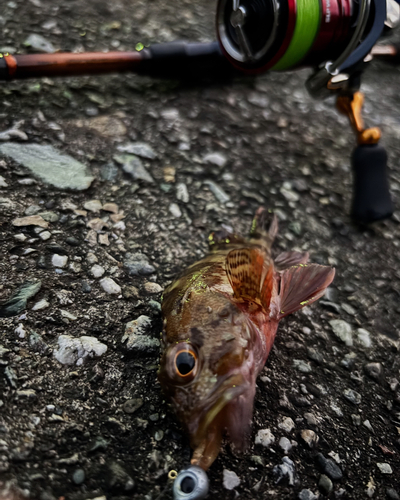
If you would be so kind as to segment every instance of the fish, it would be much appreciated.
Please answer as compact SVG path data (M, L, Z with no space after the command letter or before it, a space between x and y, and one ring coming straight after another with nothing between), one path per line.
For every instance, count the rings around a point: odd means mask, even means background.
M277 216L260 206L254 217L249 237L243 237L226 228L210 234L210 253L201 260L191 265L165 289L162 302L163 325L162 338L162 351L158 379L177 416L188 433L193 451L191 464L207 470L218 456L225 434L237 450L246 450L250 433L257 377L263 368L273 345L279 322L284 317L318 300L335 277L335 269L329 266L308 263L309 254L286 250L273 259L271 249L278 230Z

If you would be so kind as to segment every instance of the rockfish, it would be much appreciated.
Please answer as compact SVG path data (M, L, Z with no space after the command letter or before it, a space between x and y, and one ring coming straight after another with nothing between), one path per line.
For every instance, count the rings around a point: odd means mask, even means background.
M335 272L333 268L315 264L307 264L309 253L283 252L273 260L270 248L278 230L277 219L274 215L267 231L265 222L272 217L265 209L258 209L249 238L243 238L225 230L210 235L210 252L206 257L192 265L174 282L165 291L162 306L164 321L162 340L163 351L158 379L189 435L193 452L191 463L207 470L219 453L225 431L237 449L245 448L250 429L257 376L263 368L273 344L280 319L319 299L333 279Z

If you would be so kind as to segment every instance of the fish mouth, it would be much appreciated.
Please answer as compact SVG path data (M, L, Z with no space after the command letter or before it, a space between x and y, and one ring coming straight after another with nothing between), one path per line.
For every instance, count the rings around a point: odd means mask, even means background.
M207 398L207 404L200 409L198 407L195 411L200 413L199 417L195 420L193 427L189 431L191 436L192 446L197 446L207 438L208 429L216 423L218 417L226 406L241 395L245 393L250 385L241 373L237 373L222 381L212 392ZM223 427L223 422L220 422L220 426Z

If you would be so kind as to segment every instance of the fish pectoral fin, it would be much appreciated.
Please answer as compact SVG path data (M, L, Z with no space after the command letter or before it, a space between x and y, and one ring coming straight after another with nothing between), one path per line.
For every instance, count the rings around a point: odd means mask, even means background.
M268 310L272 293L273 283L274 269L272 261L263 251L253 248L244 248L242 249L236 249L229 252L226 258L226 271L236 299L241 299L253 301Z
M312 303L317 300L324 294L325 290L333 280L335 273L335 269L330 267L316 264L299 264L281 272L280 291L279 295L280 303L278 316L278 320Z
M303 264L307 263L309 256L308 252L303 253L294 251L286 251L279 254L274 260L275 267L280 271L284 270L298 264Z

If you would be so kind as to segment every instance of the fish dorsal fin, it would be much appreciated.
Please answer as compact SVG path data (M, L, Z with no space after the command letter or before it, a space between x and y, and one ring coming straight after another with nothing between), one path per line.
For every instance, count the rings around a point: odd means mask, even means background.
M315 264L300 264L289 268L281 272L280 291L279 295L280 303L278 318L279 319L300 309L311 304L322 296L329 285L332 281L335 274L335 269L327 266L323 266Z
M268 309L272 293L274 272L272 260L265 253L258 249L252 248L245 248L241 249L236 249L229 252L226 258L226 270L228 278L232 287L235 299L250 300L258 304L267 310Z
M308 252L303 253L294 251L286 251L279 254L274 260L274 264L278 271L282 271L295 265L307 263L309 256Z

